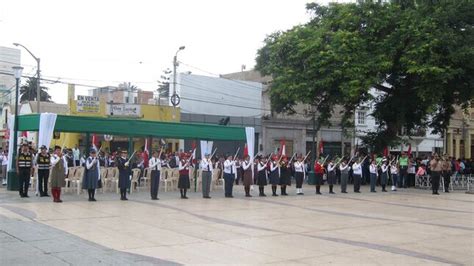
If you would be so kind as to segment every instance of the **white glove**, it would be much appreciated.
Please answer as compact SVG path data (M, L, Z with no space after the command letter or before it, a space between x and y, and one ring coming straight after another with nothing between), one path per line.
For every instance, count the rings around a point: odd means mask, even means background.
M123 165L127 167L129 166L129 162L127 162Z

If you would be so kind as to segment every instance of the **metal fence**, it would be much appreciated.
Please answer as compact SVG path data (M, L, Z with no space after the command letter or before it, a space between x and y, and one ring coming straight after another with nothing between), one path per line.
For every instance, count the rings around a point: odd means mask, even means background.
M465 190L470 193L474 193L474 174L466 174L462 175L458 175L452 175L450 179L450 187L449 185L450 190ZM415 187L421 189L431 189L432 185L431 177L428 175L423 176L417 176L415 180ZM441 176L440 181L440 189L442 190L444 187L444 180Z

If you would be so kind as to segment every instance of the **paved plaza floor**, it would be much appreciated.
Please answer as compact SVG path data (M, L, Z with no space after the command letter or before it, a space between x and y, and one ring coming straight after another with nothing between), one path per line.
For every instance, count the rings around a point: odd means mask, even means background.
M305 196L295 196L294 186L290 190L291 196L244 198L241 185L235 189L235 198L224 198L222 190L212 192L212 199L203 199L199 193L189 193L189 200L179 199L179 192L160 192L160 201L151 201L147 192L143 191L129 195L129 201L120 201L117 194L110 192L96 194L97 202L87 202L87 193L79 195L70 192L63 196L64 204L53 203L51 198L40 198L33 196L27 199L20 199L17 193L0 189L0 265L131 265L224 264L247 265L277 264L284 265L385 265L433 265L440 264L463 265L474 265L474 196L460 192L446 193L436 196L425 190L405 189L395 192L381 193L369 193L366 185L360 194L353 193L315 196L313 187L305 186ZM327 190L327 186L323 186L323 192Z

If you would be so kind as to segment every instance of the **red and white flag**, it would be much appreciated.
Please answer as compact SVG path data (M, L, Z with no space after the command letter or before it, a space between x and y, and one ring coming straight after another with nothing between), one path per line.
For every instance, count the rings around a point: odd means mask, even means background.
M385 147L383 152L383 156L387 157L389 155L389 151L388 147Z
M95 150L98 151L98 140L96 134L93 134L92 137L92 145Z
M248 147L246 143L244 147L243 154L244 158L249 155L248 151Z
M281 155L285 156L286 154L286 143L285 139L282 139L280 142L281 145L280 150L280 154L278 155L283 156Z
M148 138L145 138L144 150L143 154L144 166L146 168L148 167L149 157L148 142Z
M324 153L324 145L322 137L319 143L319 153L322 154Z
M411 144L409 144L407 153L408 157L411 157L412 151Z

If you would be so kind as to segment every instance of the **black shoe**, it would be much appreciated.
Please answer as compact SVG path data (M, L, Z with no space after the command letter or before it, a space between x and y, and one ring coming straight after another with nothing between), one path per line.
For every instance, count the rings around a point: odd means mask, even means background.
M151 199L153 200L159 200L159 198L155 197L153 198Z
M348 193L346 191L342 191L341 193Z
M354 191L354 193L362 193L359 191Z
M29 198L29 197L26 193L24 196L25 198Z
M449 193L449 190L446 190L445 193Z
M272 194L273 198L274 197L280 196L277 194Z
M51 196L45 193L43 196L44 197L49 197Z
M322 193L318 192L315 193L318 195L322 195Z
M94 198L92 198L91 201L95 202L98 201Z
M296 194L298 195L304 195L304 193L302 192L298 193Z
M439 195L439 193L437 192L433 192L433 195Z
M331 192L328 193L330 194L336 194L336 193L331 191Z
M382 192L387 192L387 190L383 189Z
M244 196L246 197L253 197L249 194L248 194L246 195Z
M124 197L124 200L127 201L128 201L128 198Z
M88 200L89 202L93 201L92 198L89 198Z
M378 191L373 190L369 192L375 193Z
M184 196L183 199L188 199L188 197L186 196Z

